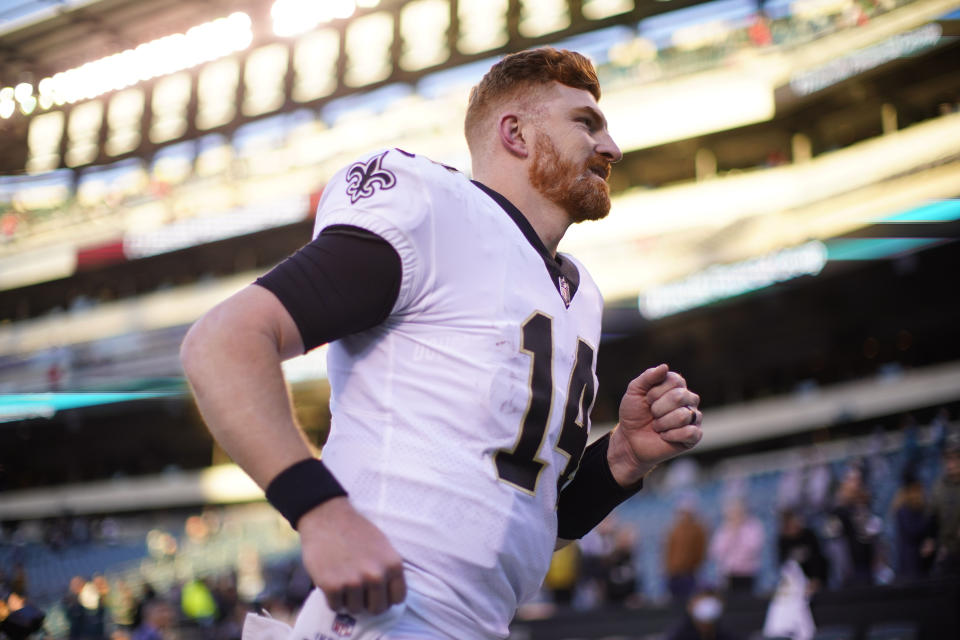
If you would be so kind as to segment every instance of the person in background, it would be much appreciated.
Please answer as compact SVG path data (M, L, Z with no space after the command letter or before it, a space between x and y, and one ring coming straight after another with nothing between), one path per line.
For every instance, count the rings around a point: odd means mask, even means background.
M603 559L605 569L604 582L604 591L606 603L624 604L631 606L638 604L638 577L634 562L636 542L637 538L635 530L630 525L622 524L614 531L612 551Z
M86 584L86 580L81 576L74 576L69 583L67 594L64 596L62 604L68 624L69 632L69 640L82 640L87 637L86 629L87 627L87 612L85 608L81 603L80 596L83 589Z
M932 574L938 577L960 575L960 433L950 433L944 443L942 472L933 489L931 499L931 511L936 527L936 556Z
M816 631L816 627L810 606L810 597L812 590L804 571L794 559L788 558L780 565L780 574L777 587L768 605L762 632L764 638L771 639L812 640Z
M836 493L835 504L831 511L831 518L834 522L833 529L837 531L846 548L850 562L848 571L841 577L840 586L867 586L874 583L874 571L879 558L879 538L884 522L871 510L871 496L865 482L862 466L853 463L845 473Z
M544 580L544 587L549 591L553 603L559 605L570 605L572 601L574 592L580 573L580 554L578 545L568 545L554 552L549 569Z
M781 515L781 526L778 538L778 565L782 567L788 560L794 560L801 568L808 581L808 588L811 594L827 585L827 561L821 549L820 541L812 530L807 527L802 516L794 510L785 510Z
M25 640L41 629L46 614L29 603L23 595L13 591L5 591L0 586L0 638L12 640Z
M117 579L107 598L107 607L111 618L116 628L127 630L133 629L135 624L135 616L137 603L134 595L130 587L124 579Z
M195 623L200 627L206 629L212 628L218 615L217 604L209 586L205 580L194 578L185 583L181 592L181 610L185 618Z
M135 608L132 625L134 629L139 627L143 623L145 611L148 604L157 598L157 593L149 582L145 582L143 586L141 594L136 603Z
M707 589L695 593L690 599L685 609L682 619L676 627L666 635L666 640L736 640L740 637L732 633L723 626L720 621L724 608L724 604L717 592Z
M696 587L697 574L706 558L707 531L696 515L696 498L691 495L681 499L677 507L676 517L667 537L665 567L668 580L668 586L673 602L684 606Z
M933 522L927 503L923 483L919 481L914 470L909 468L903 473L903 482L894 499L891 510L896 529L897 577L898 582L910 582L926 577L931 567L934 558L935 544Z
M171 604L159 599L154 599L144 604L143 621L132 635L132 640L165 640L167 631L172 628L176 619L175 609Z
M739 594L749 594L753 591L756 573L759 571L765 534L763 525L758 518L750 514L742 498L738 497L730 500L726 506L724 520L714 534L710 544L709 555L716 564L719 572L725 581L729 592Z

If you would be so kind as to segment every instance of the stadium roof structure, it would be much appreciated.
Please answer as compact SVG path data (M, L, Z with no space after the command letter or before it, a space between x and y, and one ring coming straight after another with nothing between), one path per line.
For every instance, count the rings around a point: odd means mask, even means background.
M269 4L252 0L217 0L213 2L169 2L161 0L101 0L21 1L13 0L0 4L0 77L6 85L25 80L35 82L59 72L139 45L150 40L186 30L195 25L238 11L245 11L253 17L264 13L269 17Z

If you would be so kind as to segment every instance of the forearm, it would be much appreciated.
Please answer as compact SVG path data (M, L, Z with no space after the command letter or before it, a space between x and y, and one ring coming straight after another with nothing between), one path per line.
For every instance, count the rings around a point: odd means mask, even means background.
M561 548L567 541L581 537L598 524L618 505L636 493L642 486L642 480L625 487L620 485L613 476L609 467L609 457L610 435L605 435L589 446L584 453L575 476L561 491L557 504L558 536L556 548Z
M263 488L283 469L313 454L293 416L289 393L282 375L280 346L269 333L227 324L226 314L215 308L189 331L180 350L183 367L194 393L198 407L211 434L230 456Z

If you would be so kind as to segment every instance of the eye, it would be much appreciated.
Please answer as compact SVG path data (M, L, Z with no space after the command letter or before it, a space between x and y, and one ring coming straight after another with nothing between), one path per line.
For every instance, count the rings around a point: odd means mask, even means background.
M584 124L589 130L594 131L595 127L593 119L585 116L576 118L576 122Z

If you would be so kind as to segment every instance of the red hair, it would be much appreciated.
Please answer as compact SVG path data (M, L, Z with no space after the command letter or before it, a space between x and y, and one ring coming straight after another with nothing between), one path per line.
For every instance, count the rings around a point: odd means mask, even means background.
M588 58L576 52L545 47L509 54L493 66L475 87L471 89L465 121L465 132L468 144L472 148L482 126L493 106L525 90L542 87L554 82L590 92L596 100L600 99L600 86L594 67Z

